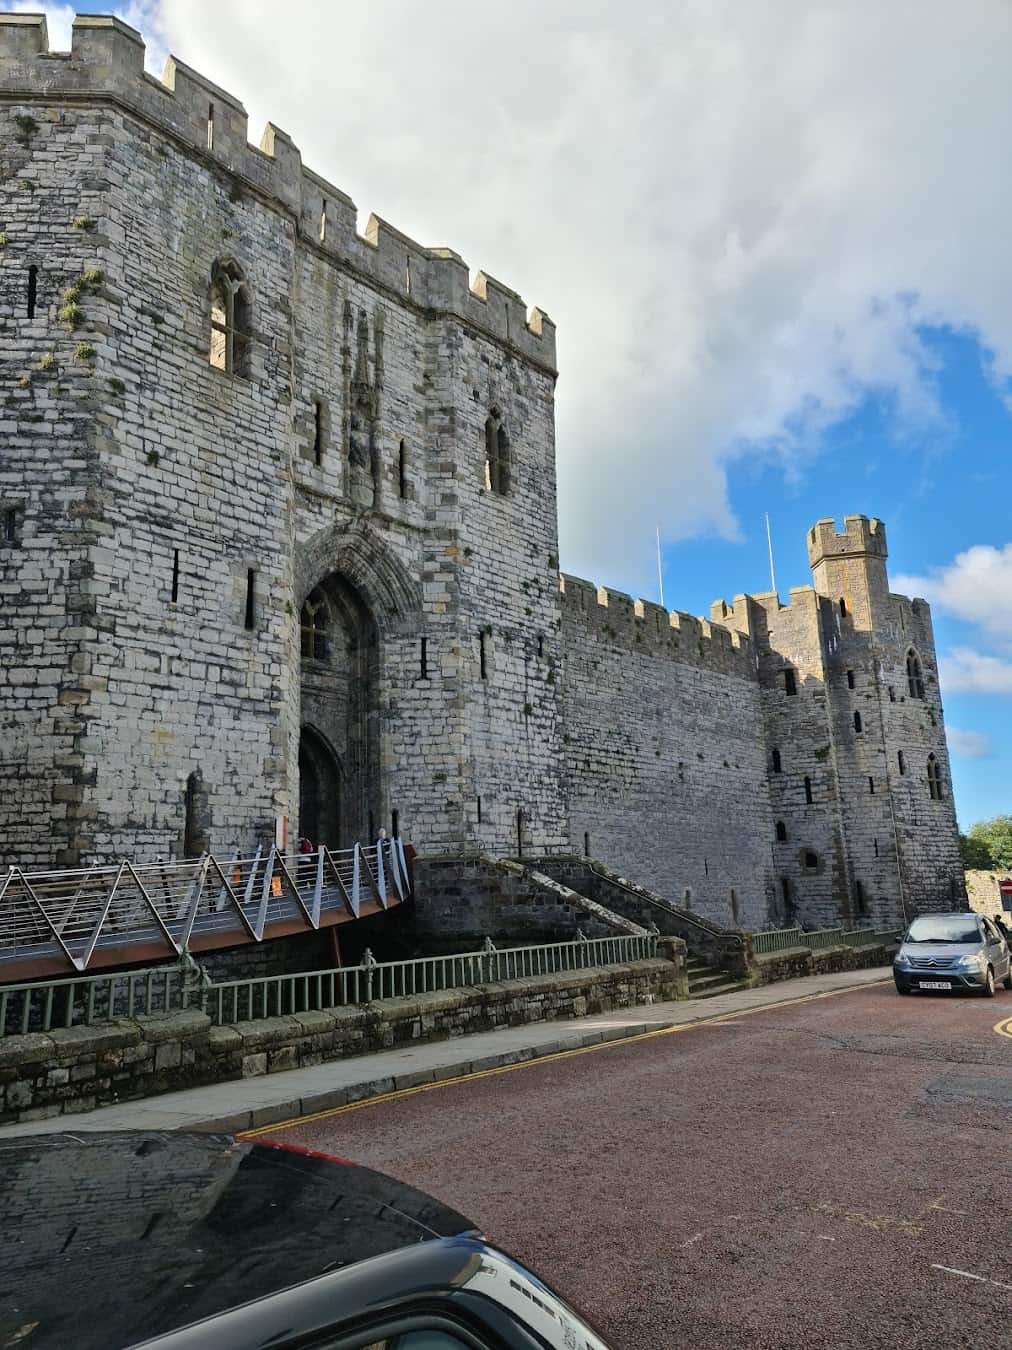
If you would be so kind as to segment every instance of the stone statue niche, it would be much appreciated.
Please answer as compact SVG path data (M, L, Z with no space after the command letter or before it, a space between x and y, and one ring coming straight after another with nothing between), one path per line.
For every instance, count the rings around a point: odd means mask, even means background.
M349 392L349 417L348 456L350 475L350 495L355 504L364 509L378 508L380 493L380 460L377 442L377 427L379 418L383 368L382 361L383 325L381 312L375 313L373 325L374 350L372 373L370 377L369 348L369 325L366 311L360 310L357 321L354 371ZM350 324L350 313L346 310L346 324Z

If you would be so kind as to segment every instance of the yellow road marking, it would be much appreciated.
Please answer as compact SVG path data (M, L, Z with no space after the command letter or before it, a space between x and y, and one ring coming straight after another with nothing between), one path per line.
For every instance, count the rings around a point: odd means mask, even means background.
M806 1003L888 983L886 979L855 986L795 997L730 1014L718 1014L689 1023L675 1024L627 1037L576 1048L492 1068L464 1074L368 1097L349 1103L238 1133L237 1139L250 1139L427 1092L467 1082L475 1081L602 1050L618 1048L648 1039L679 1033L703 1026L737 1021L749 1015Z
M994 1025L993 1029L997 1034L1012 1038L1012 1017L1008 1017L1001 1020Z

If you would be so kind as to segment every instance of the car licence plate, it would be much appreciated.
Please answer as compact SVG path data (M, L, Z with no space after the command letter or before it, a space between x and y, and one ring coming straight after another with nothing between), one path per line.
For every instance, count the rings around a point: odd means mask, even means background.
M922 989L951 990L951 982L947 981L929 981L921 980L918 985Z

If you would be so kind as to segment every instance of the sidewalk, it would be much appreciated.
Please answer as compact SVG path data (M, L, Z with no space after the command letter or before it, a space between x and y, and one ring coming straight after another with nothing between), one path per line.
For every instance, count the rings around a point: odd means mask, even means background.
M158 1131L184 1129L236 1133L428 1082L442 1080L674 1026L682 1026L826 993L858 988L890 979L888 967L806 977L705 999L661 1003L618 1010L591 1017L537 1023L344 1059L317 1066L227 1082L101 1108L94 1111L0 1127L0 1137L82 1131L135 1130Z

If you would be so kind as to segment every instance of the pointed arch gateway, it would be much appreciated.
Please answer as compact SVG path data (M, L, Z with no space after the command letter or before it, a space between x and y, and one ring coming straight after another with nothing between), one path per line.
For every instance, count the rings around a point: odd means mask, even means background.
M299 605L300 731L298 755L299 801L299 835L332 848L349 848L357 841L365 842L398 804L382 777L383 756L380 687L391 643L418 633L421 623L421 589L383 539L362 523L350 529L329 526L306 544L296 561Z

